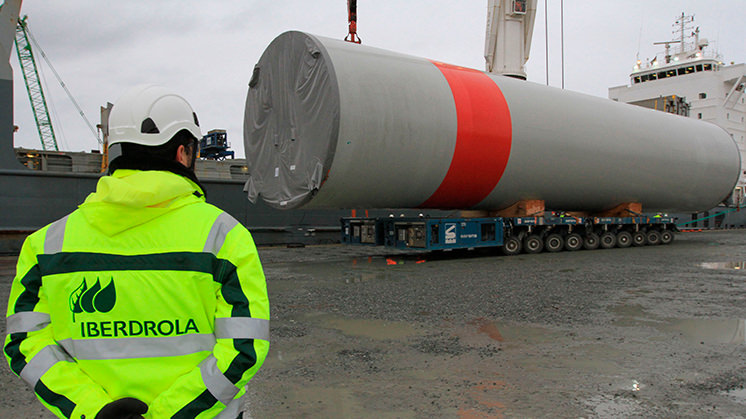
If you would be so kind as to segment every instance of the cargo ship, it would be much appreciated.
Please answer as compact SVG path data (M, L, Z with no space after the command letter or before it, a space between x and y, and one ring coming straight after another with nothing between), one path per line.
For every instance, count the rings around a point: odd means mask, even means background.
M0 253L12 253L18 251L22 238L29 233L73 211L95 188L96 183L102 175L101 171L103 155L99 151L82 152L42 151L12 147L12 138L1 138L4 154L13 158L0 159L0 185L3 195L0 206L5 215L0 222ZM312 244L338 242L340 238L340 217L354 215L353 210L296 210L284 211L271 208L262 203L250 204L242 190L248 176L245 159L205 160L196 161L196 173L206 189L208 201L228 212L250 229L256 242L263 245L284 244Z
M741 161L741 174L731 196L726 205L719 206L703 213L678 214L680 222L685 228L730 228L746 226L746 213L743 209L746 200L746 64L727 63L719 53L713 49L707 39L700 37L699 27L694 27L694 16L682 14L676 18L674 26L675 39L653 43L657 45L662 45L666 48L651 59L637 60L629 77L629 84L609 88L608 97L612 100L636 105L712 123L724 129L738 145Z

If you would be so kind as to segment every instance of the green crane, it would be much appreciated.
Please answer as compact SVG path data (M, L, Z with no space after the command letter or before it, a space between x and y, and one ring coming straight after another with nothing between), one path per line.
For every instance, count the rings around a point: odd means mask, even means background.
M54 131L48 109L32 48L30 41L26 23L27 15L23 19L19 19L16 29L15 43L20 65L23 71L24 78L27 91L33 111L34 116L41 141L43 150L51 150L58 151L58 147Z

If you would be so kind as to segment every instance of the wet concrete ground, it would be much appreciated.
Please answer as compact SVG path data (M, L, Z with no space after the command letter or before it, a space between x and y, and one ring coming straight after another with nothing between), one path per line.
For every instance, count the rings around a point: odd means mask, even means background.
M461 418L516 417L746 417L746 230L679 234L674 244L663 246L507 257L481 252L426 254L392 252L374 248L321 246L300 249L264 248L260 250L268 281L272 310L270 355L250 387L247 408L252 418L302 417ZM15 417L49 417L19 379L12 377L7 366L0 368L0 412L16 411ZM0 294L7 297L14 258L1 258L0 263Z

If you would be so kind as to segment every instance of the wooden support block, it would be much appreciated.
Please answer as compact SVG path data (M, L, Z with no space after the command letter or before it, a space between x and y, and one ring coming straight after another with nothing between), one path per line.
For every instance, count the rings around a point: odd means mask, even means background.
M608 210L595 214L594 215L598 217L626 217L637 216L641 215L642 211L642 203L631 202L629 203L624 203L617 206Z
M482 210L462 210L464 211L460 211L460 218L485 218L490 217L490 213L488 211Z
M522 200L502 210L491 212L490 215L496 217L531 217L543 215L545 208L545 204L543 200Z

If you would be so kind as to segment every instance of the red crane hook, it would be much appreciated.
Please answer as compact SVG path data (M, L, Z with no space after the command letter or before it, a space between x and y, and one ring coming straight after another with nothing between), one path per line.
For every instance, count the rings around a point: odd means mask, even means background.
M356 0L348 0L348 12L349 34L343 39L346 41L359 44L361 43L361 39L357 35L357 13Z

